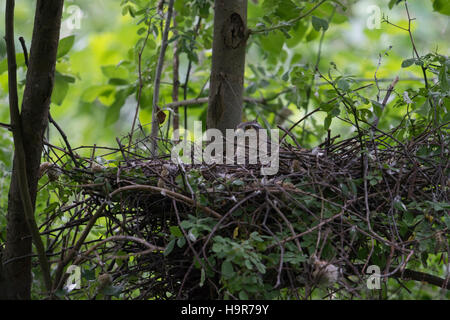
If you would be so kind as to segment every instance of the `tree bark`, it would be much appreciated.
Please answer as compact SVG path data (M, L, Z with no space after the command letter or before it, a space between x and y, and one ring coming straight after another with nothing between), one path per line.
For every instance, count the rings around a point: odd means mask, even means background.
M53 90L54 76L64 0L38 0L36 6L35 19L27 74L21 114L21 122L28 186L31 200L34 210L36 198L38 181L38 174L43 146L44 133L47 126L51 94ZM2 299L31 299L31 268L32 240L30 231L28 227L20 193L17 151L15 153L8 202L7 225L7 240L3 255L3 270L0 294Z
M207 120L207 128L211 128L220 129L225 135L226 129L235 129L238 124L242 122L242 107L243 96L245 63L246 43L249 33L247 26L247 0L215 0L214 17L214 32L213 45L212 66L210 82L210 91Z

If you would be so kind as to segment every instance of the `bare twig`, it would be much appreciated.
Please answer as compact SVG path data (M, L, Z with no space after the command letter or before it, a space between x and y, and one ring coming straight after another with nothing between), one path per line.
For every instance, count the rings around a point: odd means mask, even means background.
M157 156L157 140L159 129L158 112L160 112L160 108L158 107L160 86L161 78L164 62L165 53L168 45L168 36L172 19L173 8L174 4L174 0L170 0L168 7L167 17L165 22L163 36L156 71L154 85L153 89L152 116L152 122L150 138L151 141L150 150L153 156Z
M131 129L129 136L129 146L131 147L132 143L132 139L136 123L138 119L140 105L142 93L142 91L144 84L142 73L142 56L152 30L151 26L151 21L149 21L148 24L147 33L143 43L141 49L138 54L138 76L139 82L136 108Z
M319 2L307 12L289 21L282 24L267 28L255 30L250 30L250 34L267 33L272 31L281 29L292 26L293 25L302 19L307 17L308 16L324 3L328 0L323 0Z
M19 40L21 44L23 50L24 56L25 64L28 68L29 63L28 60L28 52L27 47L25 41L23 37L19 37Z

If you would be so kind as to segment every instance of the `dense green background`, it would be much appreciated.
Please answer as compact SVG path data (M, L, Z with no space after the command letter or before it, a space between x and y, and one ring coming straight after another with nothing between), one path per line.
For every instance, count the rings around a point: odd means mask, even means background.
M379 0L349 1L330 1L288 31L261 33L250 38L247 57L245 96L258 98L272 96L284 90L290 92L272 101L269 106L249 105L245 108L246 119L252 120L257 116L266 124L273 125L276 113L287 108L291 110L290 121L294 121L328 99L330 89L323 80L316 77L310 99L306 100L307 88L311 83L313 67L317 60L319 69L325 76L330 68L335 77L342 76L341 86L353 89L372 82L381 54L382 60L377 74L379 79L392 79L397 75L401 80L395 89L400 95L407 89L417 90L423 87L422 71L418 66L402 67L402 62L413 57L409 33L383 22L380 29L369 30L366 23L370 17L369 6L376 5L391 22L406 28L408 23L404 5L388 7L396 1ZM129 133L134 114L138 79L137 68L137 55L147 31L138 10L149 1L90 0L66 1L60 48L55 89L51 109L52 116L65 131L72 146L91 145L116 146L115 138ZM178 12L177 20L182 48L180 71L180 80L184 81L189 60L194 61L186 97L207 96L207 88L203 88L208 79L211 59L212 23L212 11L207 0L177 1L175 6ZM411 16L416 18L412 26L415 43L420 56L432 52L448 56L450 27L449 19L450 5L444 0L414 0L409 2ZM267 28L293 19L299 15L291 6L297 4L312 8L314 1L264 1L249 1L248 27L255 30ZM161 31L150 36L143 55L144 79L145 83L141 105L140 120L143 125L151 122L152 81L161 37ZM0 128L0 238L5 239L5 218L12 153L12 135L6 130ZM324 123L327 113L319 112L297 131L305 146L312 147L321 142L325 132ZM25 38L29 48L33 23L34 1L16 1L16 34ZM9 123L5 48L3 40L0 45L0 122ZM160 102L161 106L171 102L173 45L167 53ZM405 105L395 108L390 104L383 115L380 127L386 129L396 126L405 112ZM354 128L343 122L333 120L330 127L333 135L340 134L344 137L351 135ZM190 128L193 121L205 118L206 105L188 108ZM26 71L20 45L17 40L19 68L18 72L21 94ZM437 290L411 283L423 298L439 297ZM71 30L68 26L74 17L70 5L83 14L78 29ZM49 140L54 144L64 146L58 133L52 126ZM203 18L203 25L197 38L193 40L193 31L199 15ZM373 99L378 91L373 87L364 91L364 96ZM4 1L1 1L0 15L4 16ZM444 270L433 270L437 275L444 276ZM154 27L159 27L159 18L155 16ZM380 82L381 88L386 88L390 82ZM372 112L372 105L368 100L366 108ZM41 202L38 207L45 207L44 198ZM335 3L341 3L334 12ZM2 24L0 34L5 32ZM326 29L321 42L322 31ZM319 47L321 55L318 61Z
M123 17L120 1L109 0L89 1L66 1L65 20L63 24L62 37L75 35L75 42L69 54L59 61L57 71L71 77L66 96L60 105L52 104L51 113L68 134L73 145L90 144L115 145L115 137L129 132L136 102L132 96L121 106L114 105L119 87L106 87L111 76L107 72L119 64L133 60L136 42L146 34L137 34L142 27L128 13ZM371 13L367 11L369 5L376 5L395 23L406 27L407 21L404 6L396 6L389 10L387 1L359 1L349 5L347 11L335 14L333 22L325 36L319 68L325 73L332 61L343 75L372 79L378 63L378 56L392 46L388 57L384 57L378 74L379 78L405 78L422 77L420 68L402 69L401 62L412 55L408 34L385 23L380 24L382 28L370 30L366 25ZM309 21L305 21L305 27L288 33L293 37L287 41L281 32L275 32L265 37L258 37L252 40L248 50L246 88L256 97L277 91L290 83L280 81L283 75L295 64L315 64L320 36L312 27ZM417 19L413 25L414 37L420 54L436 51L445 55L449 52L448 36L450 28L448 16L433 12L432 1L409 1L411 15ZM207 80L211 54L212 23L210 14L197 44L199 63L193 66L189 97L196 97ZM31 36L34 10L33 1L18 1L16 12L16 34L24 37L29 45ZM0 69L0 122L8 122L7 93L7 77L4 60ZM249 0L249 27L254 29L268 10L260 2L257 6ZM183 8L186 18L178 17L186 31L194 27L196 20L193 16L194 10L183 2L190 4L195 1L176 1L179 8ZM143 124L150 122L150 117L152 81L147 81L144 94L143 110L141 120ZM80 22L80 29L70 30L66 25L73 18L66 9L72 5L78 6L84 14ZM129 68L126 64L117 71L119 77L132 86L136 84L137 76L134 63ZM162 92L161 102L171 103L171 65L165 69L165 82ZM159 40L151 37L146 50L145 55L155 63L156 46ZM331 13L331 5L326 4L313 14L326 19ZM184 79L188 61L186 54L181 54L180 79ZM190 120L196 119L205 108L198 108L189 112ZM65 91L63 81L57 81L56 91ZM300 111L292 104L290 108L296 112L292 119L298 119ZM19 68L19 81L24 79L25 73L24 68ZM52 141L57 143L58 133L52 128ZM3 41L0 46L0 57L4 59L5 51ZM338 122L336 130L345 130ZM265 75L252 71L263 69ZM22 51L17 40L17 53ZM98 100L96 95L103 90L103 94ZM3 5L0 14L5 14ZM391 115L395 119L395 111ZM0 29L3 34L3 24Z

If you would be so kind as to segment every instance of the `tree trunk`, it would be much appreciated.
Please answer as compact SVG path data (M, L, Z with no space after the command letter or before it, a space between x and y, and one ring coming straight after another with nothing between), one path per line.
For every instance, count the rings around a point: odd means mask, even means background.
M249 33L247 29L247 0L215 0L214 31L212 63L212 69L210 81L210 91L207 120L207 128L213 128L221 130L224 134L226 129L235 129L238 124L242 122L242 113L246 44Z
M26 170L30 195L34 209L38 182L38 174L42 153L44 133L48 123L50 100L53 89L53 83L63 6L64 0L37 0L34 27L21 114L21 122L26 164ZM31 267L32 239L26 220L19 188L17 155L15 152L8 203L7 224L7 240L5 249L3 253L3 275L0 275L0 299L31 299Z

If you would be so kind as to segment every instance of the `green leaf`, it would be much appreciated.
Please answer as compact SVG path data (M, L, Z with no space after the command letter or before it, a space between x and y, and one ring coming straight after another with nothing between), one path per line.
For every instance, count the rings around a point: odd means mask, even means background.
M324 32L325 31L328 29L329 25L327 20L321 18L315 17L317 16L312 16L312 24L314 28L316 31L320 31L322 28Z
M450 85L448 79L447 72L448 74L447 69L445 65L442 65L439 72L439 78L440 84L444 92L445 91L450 91Z
M174 8L177 12L178 13L177 16L189 16L189 14L190 6L187 6L185 2L185 0L176 0L174 4Z
M395 208L400 211L407 212L407 209L404 203L399 199L395 199L394 202L394 208Z
M92 281L96 279L95 270L93 269L84 269L84 267L81 271L81 274L84 279L88 281ZM126 255L125 253L122 255Z
M123 90L119 90L116 94L114 103L108 108L106 115L105 124L106 126L110 125L118 120L120 115L120 111L123 106L124 105L127 98L130 94L130 93L129 89L121 89Z
M392 9L394 5L400 4L399 3L403 0L390 0L389 4L388 5L389 9Z
M231 278L234 276L234 272L233 267L231 261L227 260L225 260L222 264L221 270L222 276L224 276L226 278Z
M127 85L129 84L128 80L124 79L116 78L111 78L110 80L109 78L108 84L118 86L122 86Z
M374 111L375 115L379 118L381 117L383 110L383 105L376 101L372 100L371 101Z
M282 50L286 39L283 35L278 32L273 32L268 35L260 38L261 44L262 49L275 56L279 56Z
M180 225L181 227L185 229L189 229L195 225L190 221L188 220L185 220L181 222Z
M350 86L349 82L345 79L342 78L338 80L337 85L338 88L344 91L348 91L350 87Z
M259 262L257 263L254 262L254 264L258 270L258 272L262 273L260 274L265 274L266 270L266 269L265 265Z
M203 2L203 3L199 5L199 14L201 18L206 19L208 18L209 14L209 12L210 6L208 2Z
M134 18L136 15L133 8L130 6L128 7L128 11L130 15L130 16Z
M244 291L240 291L239 294L239 299L243 300L247 300L249 299L247 293Z
M169 229L171 234L176 237L182 237L183 235L181 229L177 226L171 226Z
M402 68L406 68L412 65L416 62L416 59L406 59L408 60L404 60L401 65Z
M168 244L166 247L166 248L163 254L165 256L167 256L173 251L176 240L177 239L172 239Z
M43 212L45 214L46 214L53 212L57 207L58 209L59 204L56 202L54 202L50 204Z
M263 5L262 3L262 8L266 14L272 13L276 10L278 6L277 2L279 1L277 0L264 0Z
M204 268L202 268L201 271L201 277L199 285L201 287L203 287L206 276L206 274Z
M105 76L109 78L120 79L127 79L129 74L128 71L125 67L112 65L107 65L109 66L102 66L101 68L102 72Z
M332 120L332 116L329 115L325 118L324 123L324 129L327 130L328 130L331 124Z
M444 218L444 223L446 224L447 228L450 228L450 216L448 215L447 214Z
M299 14L299 8L290 0L279 0L275 2L279 3L278 4L278 6L275 11L275 15L276 15L282 19L287 21L296 18Z
M59 42L57 54L57 59L58 59L66 55L70 50L73 46L75 40L75 36L74 35L70 35L72 36L69 36L60 40Z
M121 293L123 288L120 286L108 286L104 288L100 291L105 295L112 296L117 296Z
M312 28L308 34L307 34L306 38L306 42L310 42L318 38L320 34L320 33L313 28Z
M186 239L183 237L179 237L181 238L178 238L177 242L177 246L180 248L184 247L184 246L186 243Z
M113 90L114 92L115 87L111 85L96 85L98 86L93 86L84 91L80 99L84 102L91 103L100 96L109 95Z
M320 109L323 111L328 113L333 110L336 106L336 104L334 103L323 103L320 105Z
M58 77L56 74L55 78L55 82L52 94L51 101L57 105L62 105L63 102L66 96L69 89L69 85L67 81L65 81L62 77Z
M450 16L450 2L447 0L434 0L433 5L433 10L438 12L442 14Z
M406 211L404 215L403 216L403 222L408 226L413 226L414 224L414 216L411 211Z

